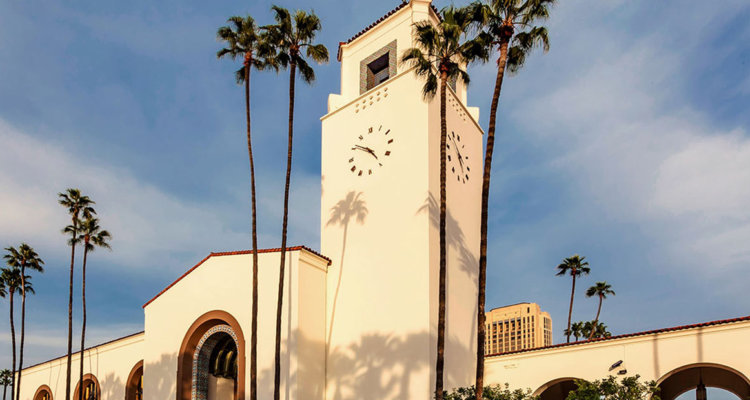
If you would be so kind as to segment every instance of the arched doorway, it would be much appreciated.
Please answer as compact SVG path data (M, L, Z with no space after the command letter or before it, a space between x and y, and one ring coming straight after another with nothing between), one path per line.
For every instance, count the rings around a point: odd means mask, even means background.
M569 392L575 390L578 386L574 383L578 378L566 377L564 378L559 378L551 381L543 385L534 392L534 396L539 396L539 400L564 400L567 396Z
M78 383L75 388L73 400L78 400L79 396L79 391L82 390L83 392L83 400L101 400L101 388L98 379L92 374L85 374L83 377L83 381Z
M37 390L34 395L33 400L52 400L52 393L50 388L46 385L41 385Z
M244 400L245 372L244 337L238 322L228 313L221 311L212 311L200 317L189 329L181 347L178 359L178 371L177 400Z
M143 362L142 360L134 366L129 374L128 378L126 382L126 391L125 400L143 400Z
M194 352L191 391L194 400L234 400L237 386L237 350L236 335L230 326L222 324L213 327L204 334Z
M745 375L730 367L719 364L707 363L698 363L684 366L676 369L663 376L657 383L661 390L659 395L662 400L673 400L682 394L692 389L696 389L701 381L707 387L719 388L732 393L742 399L750 398L750 382Z

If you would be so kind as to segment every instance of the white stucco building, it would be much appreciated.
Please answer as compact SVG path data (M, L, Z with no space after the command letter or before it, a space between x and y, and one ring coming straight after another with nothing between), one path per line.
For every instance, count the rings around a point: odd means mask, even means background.
M437 322L439 155L440 130L439 99L424 100L421 90L423 83L411 69L397 62L404 50L413 46L413 25L419 21L439 21L430 0L416 0L403 4L340 46L341 92L330 96L327 114L322 117L321 252L305 247L288 248L284 296L281 380L284 400L400 399L430 398L433 391ZM251 253L245 252L211 254L144 305L144 331L85 351L84 384L78 389L79 354L74 355L72 392L86 390L105 399L245 399L249 391L249 368L251 313ZM482 139L477 108L466 108L466 89L459 83L448 95L449 162L448 189L448 296L446 339L446 387L470 384L473 378L476 316L476 268L479 246ZM259 250L258 388L260 399L272 398L275 320L280 250ZM21 396L22 400L65 399L65 357L24 369Z
M414 46L413 23L439 20L430 0L413 0L401 5L338 47L342 89L328 98L328 113L322 117L320 252L302 246L288 248L282 315L281 394L283 400L424 400L432 398L437 337L440 116L439 101L422 98L422 81L407 67L397 62L404 50ZM144 331L84 351L84 381L78 383L80 354L73 355L71 395L82 389L96 400L245 400L250 388L250 357L252 257L249 251L210 254L144 305ZM598 379L610 373L641 374L664 383L671 396L695 385L699 376L742 397L750 397L750 345L750 318L716 324L640 334L583 344L579 343L509 353L486 359L486 382L535 390L544 400L562 397L574 378ZM460 82L448 92L447 284L445 388L474 384L477 314L477 271L479 247L482 152L482 131L478 123L479 109L468 107L466 89ZM280 249L259 250L258 399L271 399L274 379L274 345ZM65 400L66 357L23 369L21 400Z

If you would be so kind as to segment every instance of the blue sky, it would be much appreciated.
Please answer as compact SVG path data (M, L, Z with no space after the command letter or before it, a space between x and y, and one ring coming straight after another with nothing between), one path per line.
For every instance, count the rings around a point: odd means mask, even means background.
M505 80L492 189L488 299L490 307L525 301L537 302L553 315L556 342L561 342L571 282L554 275L554 267L565 257L579 252L591 261L592 273L581 282L573 319L592 319L597 301L583 297L584 288L602 279L612 284L618 295L606 301L601 318L614 334L747 315L750 303L746 288L750 275L750 33L750 5L743 1L662 3L616 0L604 2L564 1L555 9L548 24L553 46L548 54L535 53L521 73ZM79 2L73 3L33 1L0 3L0 221L0 243L3 247L26 241L36 248L47 262L47 273L33 278L38 294L29 300L26 365L63 354L65 347L68 249L60 232L67 218L56 202L56 193L67 187L79 187L97 201L102 224L113 233L113 251L93 254L88 278L90 344L141 330L141 305L209 252L249 248L249 209L242 90L233 82L234 63L216 60L215 30L231 15L250 13L261 23L270 23L270 2ZM316 68L318 80L312 87L298 86L290 243L319 247L320 116L324 115L327 95L339 91L339 67L334 57L331 63ZM260 246L278 247L285 160L286 78L267 72L253 78L253 124L259 174ZM336 46L401 2L280 1L282 6L312 8L322 19L324 28L319 38L335 55ZM494 67L490 64L471 67L470 104L482 107L481 125L486 126ZM7 316L0 318L0 346L10 341ZM0 364L9 364L9 352L1 351Z

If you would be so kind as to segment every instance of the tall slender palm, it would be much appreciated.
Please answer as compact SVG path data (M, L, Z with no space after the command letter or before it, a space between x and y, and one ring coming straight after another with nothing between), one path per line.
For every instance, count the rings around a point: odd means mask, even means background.
M574 299L576 282L576 277L583 275L588 275L590 272L589 263L585 261L585 258L577 254L564 259L563 262L556 267L558 271L556 275L561 276L568 274L572 277L572 286L568 319L567 328L569 331L571 327L571 319ZM570 343L570 331L567 332L567 342Z
M472 23L471 16L466 9L447 7L441 10L441 21L436 25L428 21L415 23L415 39L417 46L406 50L402 57L402 62L414 68L416 75L424 79L423 94L424 98L433 99L439 88L441 125L440 138L440 175L439 258L439 296L435 394L436 400L442 400L444 396L443 378L444 366L446 286L446 155L447 133L446 100L447 85L450 80L460 79L465 83L469 83L469 76L464 68L468 63L486 56L486 52L477 39L467 39L467 33Z
M476 377L477 399L482 400L484 367L485 321L485 300L490 182L492 161L493 157L498 105L506 68L512 73L518 71L523 65L527 55L533 48L541 44L546 52L550 48L546 28L535 26L536 23L547 18L549 14L549 8L556 0L480 0L470 5L472 15L483 31L492 37L487 43L498 51L496 79L491 104L484 163L481 214L479 272L478 277L477 352Z
M79 376L79 382L83 382L84 368L84 357L86 325L87 320L86 303L86 275L87 259L88 253L92 252L98 247L110 249L109 241L111 237L110 233L99 226L98 219L90 216L79 223L78 232L83 243L84 249L82 268L82 315L81 350ZM79 390L79 400L83 400L83 390Z
M251 128L250 97L250 78L252 69L261 70L274 65L258 55L263 51L264 43L261 39L259 29L251 16L242 17L234 16L228 19L232 26L222 26L217 32L217 38L226 43L227 47L220 49L217 53L217 58L230 57L233 61L238 57L243 57L243 66L235 72L236 83L244 83L245 97L246 133L250 170L251 202L252 273L252 298L250 374L250 400L257 400L257 326L258 304L258 275L256 193L254 161L252 145Z
M11 333L12 355L11 380L11 399L14 399L14 395L17 391L16 384L16 343L14 311L14 294L20 294L22 290L22 280L20 269L11 267L7 267L0 270L0 279L4 284L7 295L9 299L10 313L9 311ZM23 279L24 283L23 290L29 293L35 293L31 284L31 277L26 275Z
M66 400L70 400L71 382L72 352L72 319L73 297L74 267L76 245L80 242L78 235L78 228L81 215L84 218L89 218L96 213L93 207L95 203L88 196L82 195L79 189L68 188L65 193L58 193L58 200L59 204L66 208L71 219L71 224L67 226L63 229L63 233L70 236L68 243L71 247L70 269L69 280L68 324L67 360L65 398Z
M6 396L7 388L11 383L11 371L7 369L2 369L4 370L0 370L0 383L3 387L3 400L6 400ZM3 279L0 275L0 298L5 298L7 295L7 290Z
M273 5L274 16L276 24L264 27L264 36L268 42L268 57L273 58L279 67L289 68L289 103L287 164L286 169L282 227L282 235L280 255L280 272L277 304L275 350L274 389L274 400L280 400L280 375L281 323L283 296L288 218L288 208L292 162L295 88L296 73L298 68L302 80L309 84L315 81L315 74L313 69L306 60L305 56L319 64L328 62L329 56L327 48L321 44L312 44L321 28L320 18L313 12L308 12L301 10L296 10L292 13L284 8Z
M7 252L3 257L9 267L18 269L20 270L22 303L21 314L21 333L19 350L18 375L16 385L16 400L20 399L20 392L22 377L24 347L25 329L26 284L25 279L27 269L38 272L44 272L43 266L44 262L34 250L27 243L22 243L17 249L11 246L5 249Z
M7 369L0 370L0 383L3 387L3 400L6 400L7 388L11 383L11 371ZM4 288L0 282L0 297L5 297L1 294L4 293Z
M611 285L606 282L596 282L596 284L587 289L586 296L589 297L598 296L599 302L597 312L594 322L594 326L598 326L599 318L603 301L608 295L615 295L615 293L612 289ZM593 330L589 336L589 339L593 338L594 331Z

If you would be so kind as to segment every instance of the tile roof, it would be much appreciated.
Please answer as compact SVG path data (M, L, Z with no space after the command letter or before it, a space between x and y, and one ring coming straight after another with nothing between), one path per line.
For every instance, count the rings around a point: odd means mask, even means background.
M191 268L142 306L144 308L155 300L196 269L210 258L219 256L242 255L252 254L252 250L245 250L241 251L221 252L213 252L211 253ZM327 257L305 246L295 246L293 247L287 247L287 252L304 250L313 254L327 261L329 266L331 264L331 260ZM273 248L269 249L258 249L258 254L267 253L280 252L281 248Z
M490 354L485 357L493 357L537 351L560 348L572 346L590 344L618 339L650 335L655 334L678 331L699 328L735 323L740 322L750 321L750 316L736 318L712 321L688 325L684 325L647 331L619 335L606 338L598 338L594 339L548 346L501 353Z
M339 42L339 46L337 54L337 60L341 61L342 46L348 44L352 42L397 12L408 5L410 2L402 2L401 4L378 19L347 40L348 41ZM430 7L440 19L439 10L435 6L431 4Z

